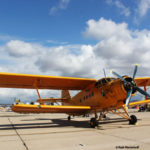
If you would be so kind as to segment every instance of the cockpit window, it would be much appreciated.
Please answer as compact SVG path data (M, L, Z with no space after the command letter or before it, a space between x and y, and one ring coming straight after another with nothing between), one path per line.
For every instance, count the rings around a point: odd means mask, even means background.
M100 79L99 82L98 80L95 84L95 87L98 88L103 85L102 84L101 80Z
M109 82L111 82L111 78L107 78L105 79Z
M107 82L106 79L102 79L102 83L104 86Z
M112 81L116 79L115 78L111 78L107 77L109 78L104 78L99 80L95 83L95 87L98 88L107 84L107 83Z
M99 87L103 84L101 83L103 82L99 81L98 82Z

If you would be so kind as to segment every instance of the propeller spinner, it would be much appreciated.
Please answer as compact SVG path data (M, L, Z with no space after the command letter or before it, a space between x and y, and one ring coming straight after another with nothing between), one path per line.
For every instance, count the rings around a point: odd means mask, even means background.
M131 95L137 91L142 94L148 97L150 97L150 96L147 92L140 88L136 86L136 84L134 80L135 77L137 72L138 65L137 63L134 69L133 76L133 78L129 77L125 78L121 76L117 73L113 71L110 72L122 80L125 88L127 90L127 94L125 104L127 108L129 104L131 99Z

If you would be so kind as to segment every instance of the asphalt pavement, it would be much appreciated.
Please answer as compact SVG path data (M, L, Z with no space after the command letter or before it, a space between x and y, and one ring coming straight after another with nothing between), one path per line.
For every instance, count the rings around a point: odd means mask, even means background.
M108 119L101 121L98 127L94 129L89 127L89 123L90 117L84 118L86 117L77 117L73 118L69 123L67 119L67 115L63 114L19 114L11 112L0 112L0 150L115 150L126 149L130 150L130 149L134 150L138 149L139 150L150 150L150 112L134 112L134 109L132 114L136 115L138 119L138 123L135 125L129 125L128 121L118 118L118 116L111 114L107 115Z

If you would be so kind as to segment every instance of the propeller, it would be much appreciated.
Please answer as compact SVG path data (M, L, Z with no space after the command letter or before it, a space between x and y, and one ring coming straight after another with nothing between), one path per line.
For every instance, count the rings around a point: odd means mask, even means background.
M134 70L133 74L133 78L130 77L124 78L117 73L113 71L110 72L113 74L123 81L124 86L127 91L127 95L125 103L126 107L128 107L128 105L129 105L132 93L136 92L137 91L142 94L148 97L150 97L150 96L147 92L140 88L136 86L136 84L134 80L135 77L137 72L138 66L138 64L136 64Z
M142 89L136 86L137 87L135 87L137 91L144 95L148 97L150 97L150 95Z
M133 81L135 77L137 72L138 64L136 64L134 70L133 77Z
M130 101L132 93L132 89L127 92L126 102L125 103L126 107L127 107Z
M121 76L115 72L111 70L110 72L125 82L127 81Z

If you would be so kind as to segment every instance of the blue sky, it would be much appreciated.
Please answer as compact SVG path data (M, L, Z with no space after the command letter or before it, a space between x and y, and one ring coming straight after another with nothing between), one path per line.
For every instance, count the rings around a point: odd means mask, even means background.
M61 76L68 76L94 78L98 79L104 77L103 68L105 68L107 76L113 76L108 72L112 69L122 75L128 75L132 76L133 70L136 63L140 64L138 69L137 76L150 76L150 58L150 24L149 20L150 12L150 0L70 0L12 0L1 0L0 5L0 72L8 72L32 74L54 75ZM1 89L1 93L0 102L11 102L17 96L24 100L35 100L37 96L34 91L6 89ZM57 92L41 91L44 97L50 97L52 95L61 96ZM7 93L13 93L10 95Z
M45 42L48 40L53 41L63 42L71 44L90 44L94 42L94 40L88 39L84 37L82 33L86 27L86 23L89 19L93 19L97 20L102 17L106 19L110 19L118 23L124 22L128 23L129 29L137 29L139 30L144 29L148 29L150 28L148 16L149 12L148 12L141 18L137 10L139 6L140 0L120 0L113 1L105 0L101 1L97 0L63 0L36 0L38 1L32 0L12 0L14 1L6 0L2 0L0 7L0 17L1 21L0 30L0 34L4 36L10 36L15 39L21 39L25 41L32 42L40 42L43 44L49 44ZM116 6L115 2L119 2L125 8L129 10L129 14L127 16L123 11L123 9ZM52 13L52 8L57 8ZM135 17L138 20L135 24ZM61 5L63 6L61 9Z

